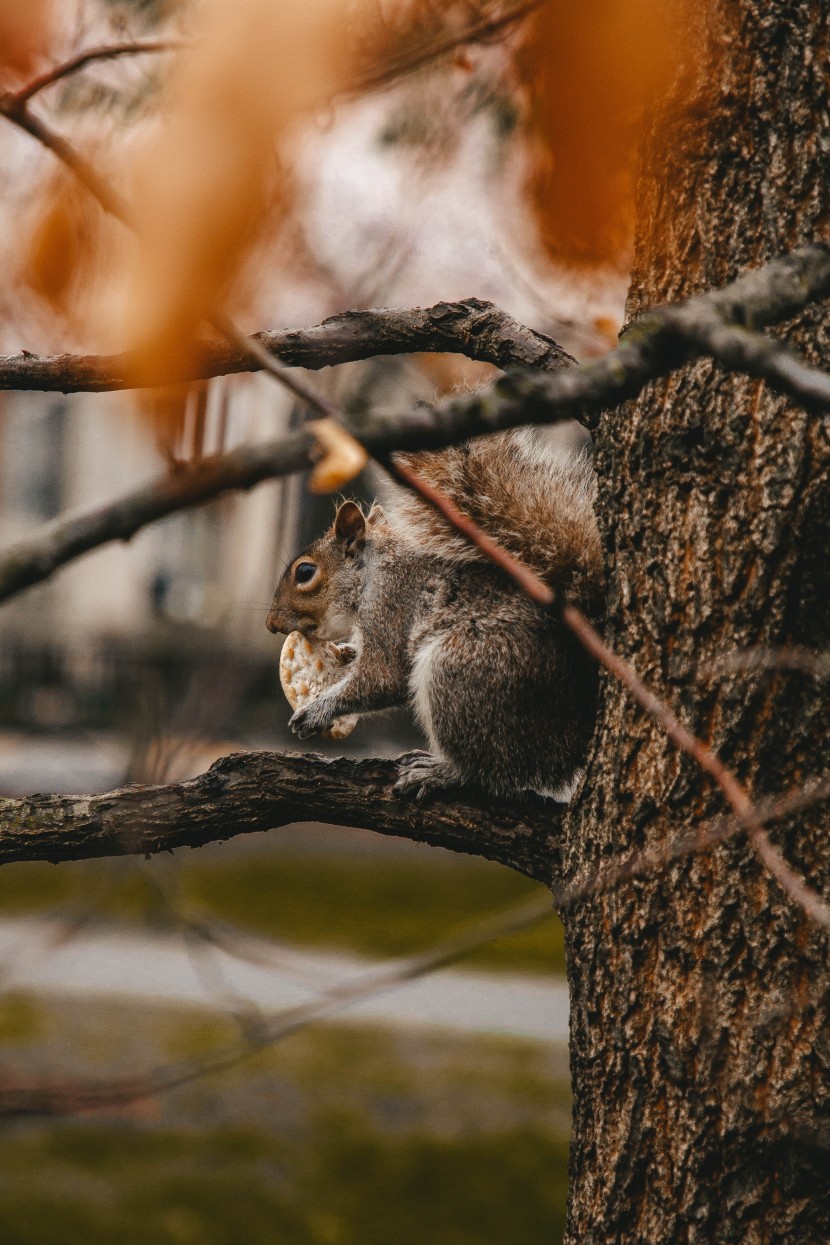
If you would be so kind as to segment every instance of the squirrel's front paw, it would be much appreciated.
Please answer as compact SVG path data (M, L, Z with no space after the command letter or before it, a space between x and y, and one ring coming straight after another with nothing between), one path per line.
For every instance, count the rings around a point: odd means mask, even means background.
M306 739L330 728L335 716L325 704L319 699L294 713L288 724L290 730L300 739Z
M344 642L329 642L329 649L336 661L342 665L347 665L352 663L357 657L357 649L354 645Z
M393 788L393 794L400 796L411 796L418 800L422 800L433 793L460 786L460 780L453 766L443 759L430 753L421 751L415 751L405 754L398 759L398 778Z

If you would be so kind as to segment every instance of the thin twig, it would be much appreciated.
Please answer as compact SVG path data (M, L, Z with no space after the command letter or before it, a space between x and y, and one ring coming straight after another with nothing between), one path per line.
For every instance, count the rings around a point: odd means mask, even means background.
M12 100L18 106L27 104L34 96L55 83L85 68L92 63L112 59L179 50L190 45L185 39L167 38L168 39L140 40L102 45L83 51L61 63L32 80L18 91L9 93Z
M28 134L56 156L94 197L105 211L132 229L126 201L101 178L93 166L66 140L28 110L25 104L18 105L13 96L0 97L0 115Z
M451 499L393 456L377 456L377 461L396 479L404 486L417 493L430 505L440 512L450 525L483 552L487 558L506 572L529 597L543 605L551 607L556 599L552 589L534 572L525 566L485 532L471 519L461 511Z
M713 751L681 723L669 706L647 686L628 662L608 646L581 612L572 605L566 605L562 612L564 622L603 666L619 680L681 750L693 758L701 769L711 777L720 789L746 833L757 855L787 895L818 923L830 930L830 905L796 874L770 839L746 790L733 773Z
M710 678L737 673L753 674L786 670L805 674L820 682L830 678L830 653L821 652L796 645L778 648L751 648L720 655L698 669L699 677Z
M332 987L315 999L287 1010L274 1019L250 1024L245 1040L178 1064L163 1066L140 1076L69 1084L48 1083L4 1086L0 1090L0 1116L63 1115L125 1104L181 1087L207 1075L227 1070L279 1041L315 1023L343 1011L356 1004L391 991L446 966L483 945L533 927L552 918L550 897L540 902L538 898L475 925L473 929L456 935L429 951Z
M514 8L493 17L484 17L444 38L417 49L413 52L401 54L397 59L388 60L376 70L368 71L354 79L341 91L340 95L356 95L372 90L381 89L401 78L417 72L468 45L488 42L546 4L551 0L526 0Z
M279 382L283 386L318 412L322 417L338 418L339 414L338 408L295 372L283 367L269 350L255 337L247 335L223 314L214 312L210 317L210 321L230 343L234 345L253 362Z
M612 860L591 872L587 877L553 889L554 905L558 911L599 893L609 891L624 882L638 877L651 876L682 857L701 853L743 831L741 823L732 815L722 815L693 829L668 838L660 843ZM783 796L771 798L755 804L756 816L765 823L781 820L830 799L830 780L814 780Z

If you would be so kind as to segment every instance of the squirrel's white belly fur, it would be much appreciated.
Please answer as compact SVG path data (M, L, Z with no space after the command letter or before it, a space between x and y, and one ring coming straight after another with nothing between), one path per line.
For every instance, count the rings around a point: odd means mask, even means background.
M439 649L445 638L442 632L422 642L415 655L409 679L410 697L411 703L417 722L427 737L434 752L441 752L433 722L433 708L435 701L433 682L434 668Z

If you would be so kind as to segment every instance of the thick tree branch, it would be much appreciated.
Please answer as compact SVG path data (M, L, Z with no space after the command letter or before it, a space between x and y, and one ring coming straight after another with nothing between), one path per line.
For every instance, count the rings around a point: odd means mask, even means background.
M262 331L250 338L288 366L314 370L383 355L425 352L456 353L503 368L520 365L549 371L576 361L552 339L525 326L489 302L471 298L460 302L442 302L428 308L363 310L343 312L307 329ZM99 392L129 388L129 355L62 355L42 358L28 352L0 358L0 389L22 391ZM175 379L189 381L259 370L259 363L247 352L226 341L205 342L198 349L195 366Z
M680 367L699 348L684 341L685 325L697 317L730 316L735 323L756 326L791 317L807 304L830 294L830 247L818 244L804 247L716 291L700 296L679 307L656 310L629 329L618 347L601 359L570 367L561 366L563 353L551 340L523 328L489 305L477 303L441 304L424 312L353 312L300 334L308 350L311 335L327 340L327 349L340 352L340 361L356 357L355 336L363 353L384 353L391 340L402 346L403 322L410 321L409 347L444 321L444 347L451 340L472 355L480 340L502 364L519 359L534 366L509 374L489 387L408 412L376 413L356 433L368 452L382 461L394 450L430 449L523 424L582 418L590 427L599 411L637 393L649 380ZM0 601L49 576L60 566L91 549L116 539L128 539L145 525L171 513L204 502L228 490L251 488L254 484L313 466L314 436L302 430L285 438L206 459L149 483L108 506L57 520L0 556ZM816 404L819 373L798 365L811 381L803 400ZM21 359L20 368L38 367L43 361ZM381 337L368 346L369 327ZM793 359L784 347L775 347L784 359Z
M450 403L441 412L443 423L478 422L480 431L491 431L517 423L516 404L526 411L524 423L544 423L571 416L594 428L599 413L639 394L647 382L669 374L695 358L710 356L729 370L762 377L770 386L809 408L830 410L830 379L827 374L812 368L790 349L756 330L794 317L809 304L830 297L830 246L822 242L804 246L738 279L729 285L697 296L682 304L654 308L625 331L617 348L598 359L551 374L523 374L496 382L492 390ZM478 410L472 410L480 395Z
M680 857L704 852L744 829L740 819L727 815L673 835L651 847L615 858L566 886L556 885L557 837L566 806L531 795L508 806L490 800L480 804L466 792L456 800L419 804L393 796L396 763L380 760L325 759L313 754L258 753L234 754L215 763L207 773L183 783L155 787L131 786L96 796L37 796L0 800L0 864L39 861L53 862L135 854L152 855L186 846L195 847L306 820L362 828L504 863L549 886L558 910L634 878L656 874ZM758 802L753 813L763 822L781 820L830 797L830 783L815 779L785 795Z
M430 351L459 353L502 367L526 367L534 371L507 377L488 388L419 410L415 419L397 414L374 417L366 436L390 448L427 448L527 422L543 423L565 418L581 418L590 425L598 412L637 394L648 381L670 373L695 356L709 355L733 370L761 376L773 387L810 406L830 407L830 378L808 366L783 345L758 333L756 329L790 318L811 303L830 296L830 246L813 243L744 276L725 288L700 295L681 305L655 309L629 327L617 347L601 358L578 365L551 339L518 323L493 305L473 299L421 309L349 311L306 330L262 332L249 339L290 365L314 369L381 355ZM0 389L18 390L102 391L127 387L128 356L59 356L43 358L28 353L0 358ZM246 351L226 342L203 343L196 367L178 379L187 380L257 370L261 364Z
M475 417L488 412L495 428L514 424L512 397L524 395L536 406L534 422L592 414L638 393L647 381L674 371L691 357L710 355L730 369L764 377L774 387L807 404L830 406L830 381L826 374L809 367L782 345L755 330L788 319L810 303L830 296L830 248L823 243L804 247L738 279L729 286L696 297L681 305L655 309L629 327L618 346L601 358L561 371L575 361L552 339L523 325L492 304L476 299L412 309L377 309L344 312L308 329L262 331L250 339L289 366L316 369L383 355L424 352L460 353L502 368L523 367L557 375L514 378L482 392L493 411L485 410L474 393L434 409L475 432ZM0 389L74 392L114 390L129 387L129 355L63 355L43 358L27 353L0 358ZM245 350L226 341L203 342L194 367L177 379L185 381L258 370L262 364Z
M182 783L158 787L129 786L100 796L37 796L0 800L0 864L22 861L60 861L132 854L155 854L184 846L196 847L248 833L305 821L360 827L498 861L550 884L551 861L556 859L555 834L564 805L532 796L508 807L490 799L478 802L465 793L458 801L420 804L394 796L391 789L398 773L394 761L329 759L314 755L256 752L232 755L215 763L204 775Z

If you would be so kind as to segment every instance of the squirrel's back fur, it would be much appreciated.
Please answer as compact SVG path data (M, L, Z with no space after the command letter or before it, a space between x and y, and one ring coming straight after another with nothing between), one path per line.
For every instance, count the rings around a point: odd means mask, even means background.
M459 509L505 549L550 584L563 590L574 602L590 609L598 598L601 573L601 546L593 509L595 487L590 454L574 454L543 445L528 428L485 437L439 451L394 456L453 501ZM383 505L390 523L401 540L450 562L486 561L485 555L451 527L434 508L410 491L397 487Z

